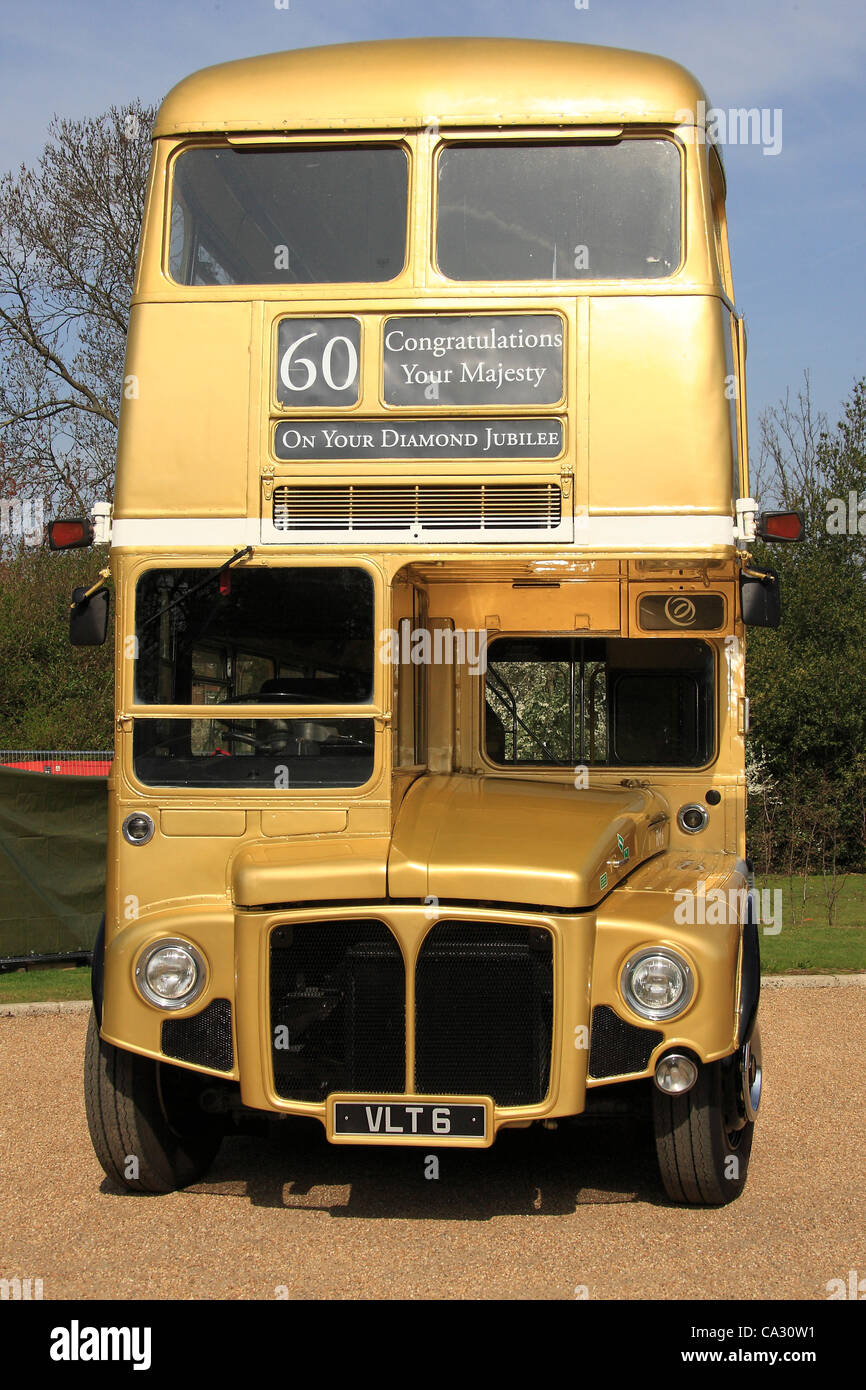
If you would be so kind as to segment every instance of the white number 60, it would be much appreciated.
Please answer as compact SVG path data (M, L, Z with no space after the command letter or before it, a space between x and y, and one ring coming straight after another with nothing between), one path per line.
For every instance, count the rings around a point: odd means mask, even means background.
M355 383L358 367L358 355L355 346L347 337L338 335L329 339L325 345L322 356L322 373L325 383L331 390L340 391L349 389ZM317 371L316 365L311 358L299 358L293 363L294 354L303 343L317 336L315 331L298 338L284 353L280 366L280 380L288 391L303 392L309 390L317 379ZM348 365L345 379L341 384L334 379L332 369L332 357L335 345L339 343L344 344L347 352ZM296 383L291 379L290 372L293 366L305 369L306 376L302 382Z

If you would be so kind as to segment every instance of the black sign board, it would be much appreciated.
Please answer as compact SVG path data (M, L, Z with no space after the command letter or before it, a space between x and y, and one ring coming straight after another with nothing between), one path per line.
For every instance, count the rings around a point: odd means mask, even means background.
M642 595L639 602L639 626L646 631L685 629L695 629L703 631L713 631L721 629L725 621L725 604L722 594L712 594L676 592L671 594Z
M279 421L275 427L274 450L276 457L283 460L362 459L372 460L463 458L520 459L555 459L561 454L563 442L562 422L555 418L468 419L439 417L434 419L344 419Z
M350 406L356 404L359 396L360 322L353 318L325 318L315 319L285 318L279 321L276 372L276 398L282 405L306 408L322 406Z
M384 322L384 400L387 405L434 406L483 405L549 405L558 402L563 396L564 322L558 315L452 315L428 315L391 317Z

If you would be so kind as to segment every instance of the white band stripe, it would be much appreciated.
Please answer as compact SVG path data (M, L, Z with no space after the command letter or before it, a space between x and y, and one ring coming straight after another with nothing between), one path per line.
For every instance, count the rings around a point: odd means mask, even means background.
M207 546L240 548L247 545L277 544L290 545L352 544L359 547L371 542L360 532L349 534L338 531L312 535L301 533L276 535L271 531L263 542L261 518L150 518L114 520L112 530L112 548L143 548L150 549ZM734 542L734 523L731 516L606 516L588 517L579 515L574 518L574 542L559 542L576 548L641 550L700 549L710 546L732 546ZM538 538L530 539L524 531L515 531L511 537L501 543L538 546ZM395 534L377 543L390 548L418 542ZM441 549L449 547L448 534L443 532L422 543ZM485 545L484 533L464 533L459 543Z

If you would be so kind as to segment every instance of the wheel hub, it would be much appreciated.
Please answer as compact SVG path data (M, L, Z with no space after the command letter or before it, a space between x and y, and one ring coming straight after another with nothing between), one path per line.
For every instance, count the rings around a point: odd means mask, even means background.
M740 1101L747 1123L753 1123L756 1119L761 1099L762 1085L762 1067L760 1043L760 1036L756 1028L751 1040L745 1043L738 1054L738 1065Z

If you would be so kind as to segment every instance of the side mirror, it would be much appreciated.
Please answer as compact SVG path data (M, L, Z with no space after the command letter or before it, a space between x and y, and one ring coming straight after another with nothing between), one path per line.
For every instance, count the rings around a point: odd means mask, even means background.
M49 547L52 551L89 547L94 543L95 530L92 522L86 518L68 518L50 522L47 527Z
M85 597L87 591L82 586L73 590L69 627L69 639L71 644L77 646L94 646L104 644L106 639L110 607L110 597L108 589L101 589L89 597Z
M781 602L779 581L775 570L768 569L760 571L754 570L740 574L740 594L742 618L745 625L775 629L779 627L781 618Z

